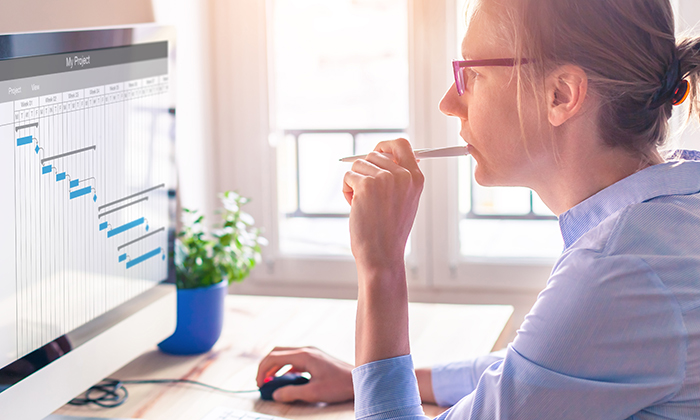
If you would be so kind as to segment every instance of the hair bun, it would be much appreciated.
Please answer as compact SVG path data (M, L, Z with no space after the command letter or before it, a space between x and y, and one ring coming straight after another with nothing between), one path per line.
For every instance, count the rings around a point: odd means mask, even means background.
M683 80L681 76L681 65L680 60L674 56L674 60L666 73L662 82L662 86L656 92L652 98L648 106L648 109L653 111L659 108L663 105L671 101L676 99L685 82L687 85L687 81ZM683 98L678 104L682 102L687 96L688 89L683 94Z

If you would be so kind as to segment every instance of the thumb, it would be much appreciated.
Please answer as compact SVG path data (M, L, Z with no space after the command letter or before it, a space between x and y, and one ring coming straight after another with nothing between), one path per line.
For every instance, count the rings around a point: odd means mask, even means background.
M290 403L298 400L308 402L316 402L311 398L312 394L311 383L301 385L289 385L281 387L274 391L272 395L274 401L279 402Z

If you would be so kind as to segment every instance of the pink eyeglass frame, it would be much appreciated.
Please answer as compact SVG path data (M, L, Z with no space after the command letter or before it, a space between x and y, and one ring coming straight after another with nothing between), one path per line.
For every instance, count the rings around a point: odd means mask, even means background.
M511 58L505 58L501 59L468 60L454 60L452 61L455 83L458 95L462 96L466 89L466 83L464 79L462 68L471 67L484 67L493 66L512 67L518 64L518 60ZM524 58L520 60L520 64L527 64L530 60Z

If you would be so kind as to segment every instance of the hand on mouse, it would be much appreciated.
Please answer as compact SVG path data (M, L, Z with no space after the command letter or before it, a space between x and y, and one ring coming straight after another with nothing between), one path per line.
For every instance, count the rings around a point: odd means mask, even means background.
M293 348L285 347L276 347L260 362L257 375L257 386L260 387L264 384L265 378L273 375L282 367L290 364L294 367L289 372L307 372L312 376L308 384L293 386L285 386L278 389L273 393L273 399L278 402L285 402L302 401L312 403L320 402L333 403L343 402L352 400L354 396L351 372L354 366L334 358L314 347Z

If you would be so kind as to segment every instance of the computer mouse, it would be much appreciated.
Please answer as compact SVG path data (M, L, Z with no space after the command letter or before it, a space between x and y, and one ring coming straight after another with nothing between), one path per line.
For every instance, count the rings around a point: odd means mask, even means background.
M310 380L298 373L288 373L283 375L266 379L266 381L259 389L262 400L273 401L272 395L274 391L281 387L291 385L302 385L308 383Z

